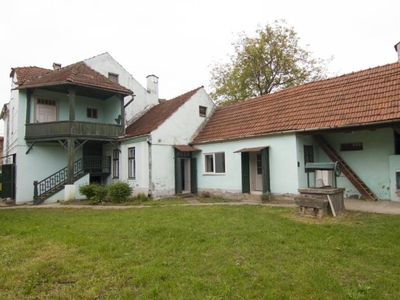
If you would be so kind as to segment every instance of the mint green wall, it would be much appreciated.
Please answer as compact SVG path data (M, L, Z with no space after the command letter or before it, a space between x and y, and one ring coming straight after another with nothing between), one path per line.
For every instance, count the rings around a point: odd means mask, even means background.
M40 181L67 166L67 150L59 146L59 144L54 143L52 144L36 144L28 154L26 154L28 147L25 145L18 146L16 161L17 166L16 179L16 197L17 203L29 202L33 200L33 181ZM82 157L82 147L76 151L75 161Z
M198 173L198 186L199 190L213 189L230 192L237 192L241 193L242 184L241 183L241 153L233 153L244 148L248 148L265 146L269 146L271 192L277 194L292 193L296 193L299 187L298 178L298 172L296 148L296 136L293 134L280 134L257 138L250 138L233 141L227 141L218 143L200 144L195 146L201 150L201 152L196 152ZM204 174L204 153L225 152L225 162L226 170L225 174Z
M112 124L117 124L114 119L117 118L121 110L121 101L115 96L105 100L79 96L77 96L75 102L75 119L78 121ZM31 107L31 112L30 116L31 122L34 122L35 112L35 103L36 98L41 97L57 100L58 104L58 121L69 120L69 101L68 94L52 92L43 90L36 90L32 96ZM98 119L87 118L87 108L94 108L98 110ZM26 103L26 93L23 89L23 94L21 99L25 99L21 102ZM23 119L25 123L25 114ZM23 113L27 113L25 109Z
M346 162L380 199L385 200L391 200L389 156L394 154L394 141L393 130L388 127L383 129L358 131L348 133L328 134L323 136ZM345 188L345 196L359 195L358 191L353 186L343 174L337 180L337 186ZM351 143L354 142L363 142L363 150L357 151L340 151L340 143ZM319 161L331 161L322 150L319 150Z

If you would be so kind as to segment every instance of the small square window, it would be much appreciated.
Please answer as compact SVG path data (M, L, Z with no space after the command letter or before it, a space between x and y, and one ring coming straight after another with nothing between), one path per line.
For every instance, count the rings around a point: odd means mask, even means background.
M116 83L120 82L119 81L119 75L114 73L108 73L108 78L112 81Z
M207 109L207 107L201 106L199 106L199 116L204 117L206 117Z
M98 117L98 113L97 109L93 108L87 108L87 117L89 118L93 118L97 119Z
M396 171L396 189L400 189L400 171Z
M348 143L340 144L340 151L354 151L363 150L363 143L361 142L354 142L352 143Z

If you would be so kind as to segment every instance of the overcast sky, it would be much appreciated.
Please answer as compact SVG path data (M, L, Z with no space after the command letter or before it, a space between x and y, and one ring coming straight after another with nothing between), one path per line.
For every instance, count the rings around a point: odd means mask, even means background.
M21 0L17 1L0 1L0 106L10 101L10 81L9 74L12 67L33 66L51 68L54 61L64 66L106 52L110 54L145 87L147 74L156 74L159 78L159 97L169 99L203 85L209 90L210 68L211 62L224 60L233 51L231 43L235 41L239 32L244 32L250 36L254 34L258 26L284 19L298 34L301 44L313 53L315 57L326 59L334 57L329 66L329 71L333 76L396 62L398 58L393 46L400 41L400 0L338 0L334 1L298 0L263 1L259 0L121 0L70 0L66 1L48 0ZM4 133L2 119L0 125L0 134Z

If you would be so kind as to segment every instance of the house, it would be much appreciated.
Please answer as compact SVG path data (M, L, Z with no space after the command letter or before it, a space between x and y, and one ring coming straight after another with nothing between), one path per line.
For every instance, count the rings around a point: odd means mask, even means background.
M4 106L0 116L5 122L5 146L3 156L3 182L7 182L2 195L16 200L17 204L33 201L38 204L44 201L51 202L73 198L82 198L77 186L91 182L104 184L119 180L128 182L134 189L135 194L140 192L157 196L162 195L169 195L186 191L195 191L196 184L192 153L195 149L188 144L211 115L214 109L214 104L202 87L196 89L168 101L158 99L158 78L154 75L147 76L147 89L143 88L120 64L106 52L80 62L64 67L59 64L53 64L53 70L36 67L25 67L13 68L10 75L12 82L10 102ZM178 184L174 177L180 178Z
M390 64L306 84L230 105L217 107L213 115L200 133L194 139L190 144L200 150L193 155L197 160L199 191L206 190L223 193L250 193L259 194L270 191L274 196L299 194L297 189L315 184L316 179L322 180L325 185L335 185L345 188L345 197L357 197L369 200L385 200L400 201L400 62ZM308 162L337 162L341 165L342 172L339 177L333 176L331 172L323 172L310 176L305 167ZM395 46L400 59L400 43Z
M16 203L31 202L33 198L37 202L47 199L60 200L80 197L76 187L80 184L96 181L103 182L111 173L111 159L103 154L103 148L108 144L118 147L118 138L124 134L125 115L124 98L132 96L133 92L99 73L82 61L65 67L58 64L53 64L53 70L36 67L13 68L10 75L12 81L10 102L4 106L0 116L5 122L5 147L3 155L3 184L5 177L4 169L8 169L7 178L10 185L3 188L3 198L5 188L9 190L8 197L16 199Z
M113 165L113 173L110 181L121 180L129 183L134 189L134 193L142 193L156 197L167 196L188 192L197 193L196 167L197 163L192 154L198 150L188 145L212 114L215 106L203 87L195 89L170 100L162 100L144 113L126 128L126 134L121 140L120 149L114 149L109 145L107 155L112 155Z

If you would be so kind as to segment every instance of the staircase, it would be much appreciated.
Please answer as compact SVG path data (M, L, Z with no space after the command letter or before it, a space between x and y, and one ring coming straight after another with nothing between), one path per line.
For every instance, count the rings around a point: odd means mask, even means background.
M36 205L43 203L47 199L63 189L67 182L67 166L59 171L40 181L34 181L34 199L33 203ZM73 169L74 182L81 178L88 173L93 174L110 174L110 157L85 157L75 161Z
M324 151L332 161L339 161L342 172L359 192L365 200L370 201L375 201L379 200L378 198L370 189L359 177L351 168L333 148L329 144L321 135L313 135L314 139L316 140L318 144Z

